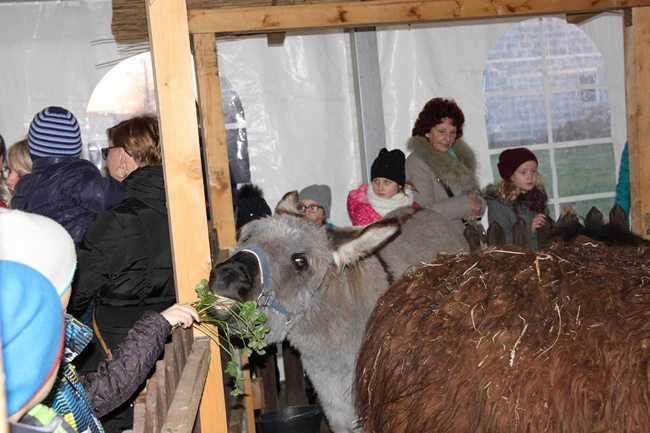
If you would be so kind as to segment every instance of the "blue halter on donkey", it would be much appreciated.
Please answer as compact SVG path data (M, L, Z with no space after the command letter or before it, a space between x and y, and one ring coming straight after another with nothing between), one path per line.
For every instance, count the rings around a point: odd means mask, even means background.
M260 270L261 288L261 292L257 300L258 309L262 310L265 307L269 307L281 314L286 316L289 321L294 315L293 313L289 313L283 306L276 301L272 294L271 285L271 271L268 259L266 255L262 249L255 245L247 245L239 251L242 252L248 252L256 257Z

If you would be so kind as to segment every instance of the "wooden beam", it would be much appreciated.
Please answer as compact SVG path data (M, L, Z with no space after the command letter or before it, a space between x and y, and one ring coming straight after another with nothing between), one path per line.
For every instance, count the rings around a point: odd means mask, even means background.
M275 33L271 33L267 34L267 45L283 45L286 36L286 32L279 32ZM272 0L272 6L286 5L291 5L295 4L295 0Z
M650 8L626 9L624 36L626 81L627 125L629 152L630 185L631 199L631 227L633 232L650 240L650 162L650 105L650 50Z
M226 138L219 72L216 49L216 38L214 33L197 35L193 36L195 68L197 77L203 139L203 152L205 156L205 166L207 174L211 221L217 232L219 250L234 247L236 242L236 235L230 179L229 162Z
M590 20L594 18L599 15L601 14L599 13L581 13L579 14L567 14L566 19L567 23L577 25L581 24Z
M378 25L518 16L566 13L591 13L637 6L650 6L650 0L509 0L505 1L491 0L428 0L416 1L394 0L376 0L364 2L320 4L304 4L287 6L253 7L230 9L193 9L188 12L189 26L191 34L204 33L219 33L238 34L296 30L302 29L364 27Z
M199 146L197 114L195 99L186 4L185 0L163 1L148 0L147 5L147 14L158 108L167 199L169 214L170 230L177 297L180 302L187 302L196 299L195 285L208 276L211 269L211 265L203 179ZM199 410L203 433L227 433L227 426L220 356L218 346L212 341L209 371Z
M161 429L161 433L192 433L194 424L196 419L201 395L205 386L209 364L210 354L210 339L204 338L195 340L193 344L182 372L170 406L168 411L168 415Z

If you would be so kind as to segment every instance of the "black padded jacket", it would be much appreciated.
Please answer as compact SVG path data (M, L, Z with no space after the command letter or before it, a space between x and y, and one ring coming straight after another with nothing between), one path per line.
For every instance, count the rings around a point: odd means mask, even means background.
M168 218L162 166L145 166L136 170L123 181L126 188L126 199L116 206L99 214L89 227L78 250L78 268L73 284L72 296L67 311L78 317L83 314L94 297L96 302L95 311L97 321L101 331L104 324L123 337L131 326L146 310L161 311L176 302ZM115 347L115 343L107 341L110 347Z

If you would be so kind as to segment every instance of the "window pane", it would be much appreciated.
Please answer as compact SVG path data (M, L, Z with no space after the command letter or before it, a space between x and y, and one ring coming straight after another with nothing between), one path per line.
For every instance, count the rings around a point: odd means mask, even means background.
M562 87L574 87L588 85L598 85L607 81L605 70L604 60L600 54L596 55L588 55L577 57L573 56L567 57L551 58L547 58L547 68L548 72L549 86L553 88Z
M616 182L615 177L615 157L612 143L583 146L555 150L555 162L558 180L558 194L562 197L595 193L610 192L614 190Z
M509 31L500 36L489 52L483 76L483 92L496 92L514 90L537 89L543 89L543 73L541 61L541 46L539 25L540 19L531 19L521 23Z
M489 59L492 60L532 57L541 58L540 28L540 20L536 18L534 19L526 20L518 24L498 38L491 50L489 54Z
M605 84L607 80L604 61L597 47L589 37L578 27L574 25L569 25L563 20L556 18L544 18L544 27L547 67L550 87L561 87L591 84Z
M589 90L578 90L567 92L551 93L550 102L552 118L553 136L555 142L561 142L594 138L606 138L611 137L611 115L609 107L609 93L607 89L593 89Z
M484 92L496 92L514 90L542 90L544 85L541 58L532 59L526 58L524 59L487 61L483 76L483 86Z
M504 96L484 99L488 144L490 149L521 146L548 142L546 119L546 113L543 94L506 97Z

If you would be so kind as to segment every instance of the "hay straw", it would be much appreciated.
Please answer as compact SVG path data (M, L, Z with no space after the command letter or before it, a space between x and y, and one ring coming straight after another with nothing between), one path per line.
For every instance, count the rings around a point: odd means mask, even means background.
M554 342L547 348L542 351L535 359L537 359L550 350L559 340L561 333L562 324L561 313L559 305L556 303L555 305L555 309L558 315L559 319L558 330L556 338Z
M509 365L511 367L513 366L516 350L516 348L520 343L525 332L526 332L528 325L526 321L523 317L519 316L522 320L524 323L524 327L519 337L512 348L510 352L510 356Z

